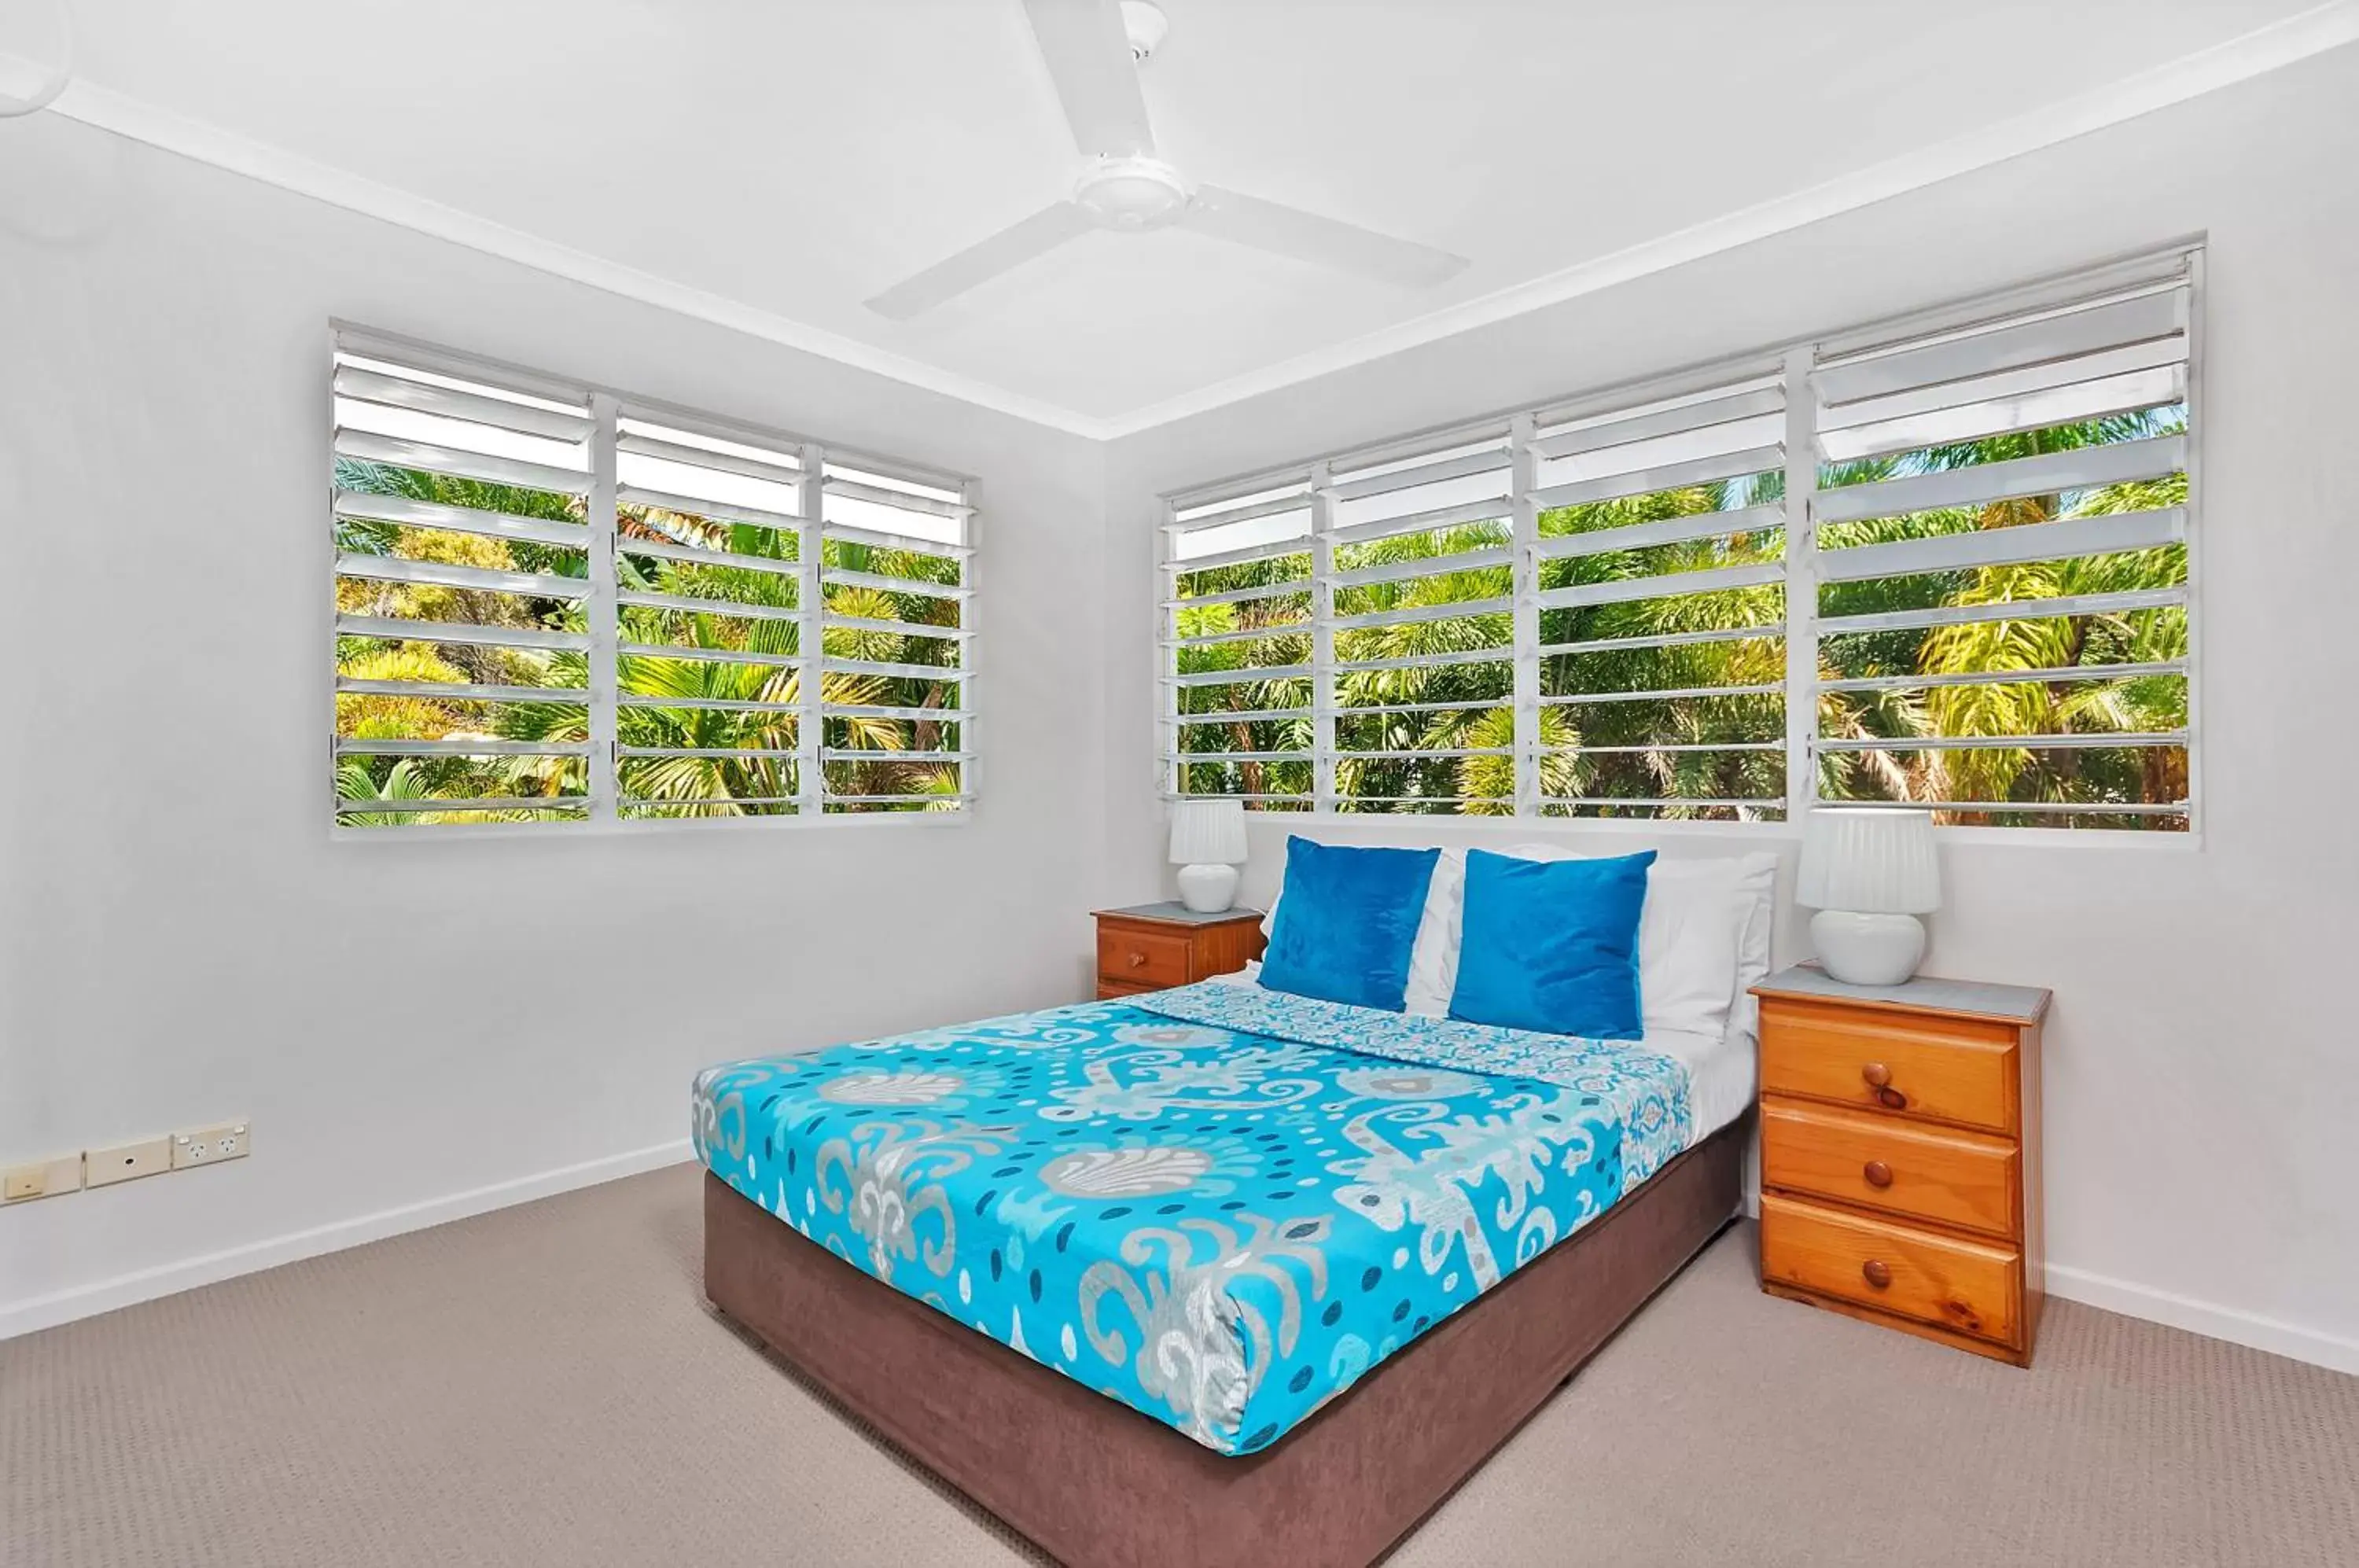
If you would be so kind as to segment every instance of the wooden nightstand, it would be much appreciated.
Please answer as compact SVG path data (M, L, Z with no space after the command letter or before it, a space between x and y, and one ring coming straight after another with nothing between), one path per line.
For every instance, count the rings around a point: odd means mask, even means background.
M1175 986L1240 970L1262 953L1266 942L1259 928L1263 911L1238 908L1212 914L1190 911L1176 901L1093 912L1097 923L1097 996L1101 999Z
M1752 989L1760 1001L1761 1269L1764 1290L2026 1367L2045 1291L2040 1186L2039 1043L2048 990L1918 977L1895 987L1851 987L1811 966L1785 969Z

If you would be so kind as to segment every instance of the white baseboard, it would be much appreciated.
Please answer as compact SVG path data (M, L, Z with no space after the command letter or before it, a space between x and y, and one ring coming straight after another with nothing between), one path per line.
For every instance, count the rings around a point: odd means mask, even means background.
M680 1139L279 1236L0 1306L0 1340L255 1271L685 1161L693 1156L689 1140ZM2359 1341L2072 1268L2051 1263L2045 1269L2049 1294L2343 1372L2359 1374ZM1746 1191L1745 1213L1757 1215L1754 1191Z
M2347 1373L2359 1374L2359 1341L2050 1262L2045 1270L2049 1293L2125 1315L2156 1323Z
M2051 1262L2044 1269L2048 1293L2123 1315L2162 1324L2346 1373L2359 1374L2359 1341ZM1749 1183L1744 1196L1743 1214L1758 1223L1758 1186Z
M0 1340L252 1272L685 1161L694 1157L690 1143L684 1138L300 1231L0 1306Z

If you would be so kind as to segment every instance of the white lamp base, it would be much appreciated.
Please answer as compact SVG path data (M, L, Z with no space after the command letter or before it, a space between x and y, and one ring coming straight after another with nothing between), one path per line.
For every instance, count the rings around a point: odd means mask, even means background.
M1810 927L1812 942L1825 972L1839 981L1860 985L1894 985L1911 977L1922 957L1926 940L1923 924L1916 916L1823 909L1812 916Z
M1181 903L1191 911L1207 913L1225 911L1234 906L1240 876L1236 866L1220 864L1183 866L1177 874Z

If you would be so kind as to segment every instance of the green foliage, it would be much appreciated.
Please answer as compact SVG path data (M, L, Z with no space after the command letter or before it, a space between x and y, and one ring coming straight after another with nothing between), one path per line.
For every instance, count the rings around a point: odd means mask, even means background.
M794 609L796 577L743 562L677 561L632 550L634 544L686 545L752 560L795 561L792 533L633 506L618 514L616 579L622 591L709 600L714 610L625 604L617 613L623 642L679 651L619 656L617 740L623 747L746 755L624 757L617 772L627 815L674 817L790 813L799 780L794 757L799 739L799 669L759 660L798 654L796 620L731 613L731 609ZM341 695L338 733L349 738L464 739L579 744L589 739L587 700L483 702L465 693L469 684L582 691L589 681L583 653L351 637L339 641L338 673L351 679L450 684L451 694ZM919 717L831 713L824 746L875 756L828 765L831 790L846 795L927 797L904 804L841 803L837 810L938 810L956 806L958 766L901 760L897 754L958 750L959 724L923 713L956 706L959 683L923 677L828 671L821 691L829 706L911 709ZM587 785L581 757L344 757L337 768L338 795L346 800L581 796ZM346 613L503 628L584 630L580 601L340 578L339 609ZM339 524L341 550L570 577L586 574L586 550L474 534L347 521ZM580 502L568 497L375 464L339 461L342 487L547 520L581 521ZM859 583L825 586L829 615L914 626L958 626L959 599ZM821 640L831 658L954 670L957 642L868 626L828 628ZM830 543L825 567L915 583L958 586L960 562L926 554ZM540 812L347 813L348 825L533 817ZM755 662L708 656L749 654Z
M1929 749L1906 743L1927 738L2168 733L2186 724L2187 681L2179 674L2004 681L2006 672L2161 662L2184 657L2187 620L2179 606L2063 616L2038 613L2041 601L2175 586L2187 579L2184 549L2168 549L1827 585L1817 608L1830 617L1921 607L2022 603L2020 618L1821 639L1821 681L1908 675L1936 678L1920 686L1821 694L1818 733L1830 739L1893 741L1892 747L1825 754L1817 785L1822 798L2043 802L2164 801L2184 798L2185 751L2173 746ZM1729 819L1778 813L1785 792L1785 586L1776 581L1546 609L1541 615L1541 795L1648 801L1640 806L1573 805L1574 813ZM1513 757L1366 757L1364 753L1495 751L1513 746L1509 567L1450 568L1451 560L1506 544L1506 528L1495 522L1337 548L1338 572L1430 560L1432 572L1337 589L1337 616L1410 616L1335 632L1334 658L1344 664L1497 649L1501 658L1418 669L1345 670L1336 677L1338 807L1345 811L1512 811ZM1261 630L1267 635L1180 650L1181 674L1238 671L1237 681L1180 688L1182 715L1309 708L1309 679L1281 671L1310 662L1307 554L1181 573L1182 599L1300 582L1299 593L1180 609L1182 637ZM1826 525L1819 541L1825 550L2181 504L2183 475L1962 508ZM2184 408L2170 407L1824 466L1822 490L2183 430ZM1706 538L1564 555L1540 563L1542 592L1780 562L1785 531L1774 526ZM1549 510L1538 519L1544 539L1595 535L1780 501L1784 476L1774 471L1722 483ZM1310 718L1297 714L1181 727L1183 753L1301 752L1311 745ZM1309 764L1276 761L1187 765L1182 786L1191 791L1310 794ZM2094 813L2079 824L2173 828L2179 819ZM1942 681L1965 674L1998 674L1995 682ZM1975 812L1963 821L2015 821L2005 813ZM1615 693L1677 692L1617 702Z

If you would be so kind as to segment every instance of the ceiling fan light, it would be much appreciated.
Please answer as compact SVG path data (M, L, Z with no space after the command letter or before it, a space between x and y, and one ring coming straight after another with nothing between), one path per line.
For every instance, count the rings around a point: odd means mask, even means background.
M0 0L0 118L13 118L36 113L55 100L70 83L72 74L72 32L71 16L65 0L27 0L20 5Z
M1169 23L1165 14L1149 0L1122 0L1119 8L1125 36L1135 64L1145 64L1168 33Z
M1187 209L1190 190L1175 169L1159 160L1141 158L1103 159L1082 177L1075 189L1074 199L1101 226L1127 231L1143 231L1161 227L1176 220Z

